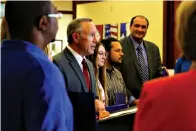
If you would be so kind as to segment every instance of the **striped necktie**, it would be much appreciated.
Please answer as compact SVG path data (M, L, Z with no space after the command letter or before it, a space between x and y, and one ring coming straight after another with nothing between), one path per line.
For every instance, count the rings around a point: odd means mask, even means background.
M142 52L142 48L140 44L137 49L138 53L138 61L140 66L142 79L143 84L144 82L149 80L149 74L147 69L148 67L145 62L144 57Z

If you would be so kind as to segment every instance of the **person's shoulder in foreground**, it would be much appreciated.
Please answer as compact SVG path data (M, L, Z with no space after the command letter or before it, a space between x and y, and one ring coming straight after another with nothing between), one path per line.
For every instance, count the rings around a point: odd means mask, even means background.
M73 115L72 106L66 90L64 80L62 75L59 70L45 55L42 57L38 57L38 56L31 47L28 50L36 59L39 63L44 73L44 78L43 85L41 89L41 92L44 93L44 100L47 104L48 107L46 113L43 123L42 128L44 130L49 130L47 131L53 130L57 130L62 131L66 130L68 131L73 129Z
M55 40L56 35L58 28L58 22L56 18L59 17L57 9L51 1L6 1L5 6L5 17L10 36L9 41L3 43L4 47L1 54L3 62L2 67L3 72L2 75L3 78L2 83L2 95L3 93L2 101L3 105L2 116L2 130L11 131L31 130L32 131L72 131L73 120L73 115L71 103L66 92L63 77L57 68L48 58L43 52L49 43Z
M193 112L196 110L195 100L196 98L196 87L195 89L196 81L195 82L196 74L196 70L193 70L188 72L176 75L175 77L169 77L156 79L148 82L144 84L142 92L140 98L140 102L136 116L135 120L134 131L169 131L192 130L196 130L196 126L194 122L196 121L196 113Z
M72 107L68 97L64 86L64 82L60 73L56 66L51 63L45 54L38 48L34 45L30 43L22 41L4 41L1 48L2 52L2 94L2 101L4 106L2 108L3 113L2 116L2 122L5 124L2 124L3 129L13 129L17 127L17 123L23 123L19 118L17 121L17 114L24 114L22 118L26 121L24 125L26 129L41 130L45 130L49 131L54 129L61 130L72 130ZM17 111L24 109L17 113L12 112L11 114L9 113L13 108ZM5 101L8 103L10 104L6 104ZM24 127L20 127L20 129Z

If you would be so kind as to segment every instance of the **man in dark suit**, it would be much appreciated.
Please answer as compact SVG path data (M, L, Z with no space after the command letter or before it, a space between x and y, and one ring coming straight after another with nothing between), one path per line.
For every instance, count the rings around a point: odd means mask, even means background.
M136 115L134 126L134 131L196 131L196 106L195 102L196 98L196 50L195 52L196 46L196 41L195 37L196 33L196 1L183 1L179 6L176 12L176 39L182 48L184 54L188 59L192 61L192 64L188 72L181 73L171 77L163 78L150 81L145 83L142 91L140 99L140 103Z
M87 93L89 92L94 93L95 97L95 108L97 112L98 112L105 109L103 103L97 99L96 98L96 83L95 79L94 70L92 63L84 57L86 56L94 53L95 46L97 41L95 36L96 32L96 27L92 20L88 18L79 18L74 20L68 25L67 30L68 45L67 46L62 52L56 55L53 59L54 63L58 66L63 75L65 80L67 81L66 84L67 90L68 92Z
M128 89L127 91L129 96L129 92L130 90L135 98L139 98L141 90L142 85L144 82L154 78L156 78L160 76L161 68L161 61L160 54L158 46L151 42L142 39L145 37L149 24L148 19L143 16L139 15L132 18L130 24L130 35L122 39L120 42L122 46L124 55L122 64L121 65L120 70L124 79L125 82Z
M57 18L59 15L55 6L49 1L6 1L5 8L5 17L9 28L10 40L4 40L1 47L1 119L1 130L4 131L73 131L73 109L69 98L65 89L65 83L61 73L58 69L48 58L49 57L45 55L44 50L48 44L55 38L58 28L58 23Z

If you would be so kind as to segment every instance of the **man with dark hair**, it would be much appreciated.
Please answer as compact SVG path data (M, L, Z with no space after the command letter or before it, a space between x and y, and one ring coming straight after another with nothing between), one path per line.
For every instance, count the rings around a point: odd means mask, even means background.
M147 18L145 16L141 15L137 15L133 17L132 18L130 22L130 25L133 25L134 24L134 20L138 17L145 19L147 23L147 29L149 25L149 22Z
M139 101L140 100L136 100L131 94L129 98L127 98L126 90L126 86L124 82L123 78L120 72L114 67L121 64L122 62L122 58L124 54L123 54L121 45L119 41L117 39L113 38L109 38L101 40L101 44L102 42L106 50L107 55L106 62L106 91L108 98L108 105L111 106L117 104L116 102L117 98L116 99L117 94L124 94L125 98L125 103L128 104L132 105L135 104L137 105Z
M147 41L143 39L146 35L149 24L149 22L147 18L141 15L137 15L131 19L130 26L130 35L122 39L120 42L122 46L124 55L120 70L125 81L126 85L128 89L128 96L130 91L131 91L134 97L139 98L141 90L142 85L144 82L158 77L161 76L161 61L160 54L158 46L151 42Z
M1 119L2 131L72 131L73 127L73 115L72 106L65 89L65 84L62 75L58 69L48 58L44 53L44 50L48 43L54 39L58 29L58 25L56 17L58 17L57 10L50 1L6 1L5 10L5 17L9 28L10 40L3 41L1 49L1 57L2 63L1 67L2 75L1 79L2 85L1 89L2 93L2 100Z
M67 28L67 33L68 43L67 47L53 58L54 63L58 66L63 75L66 82L67 91L71 94L75 93L75 96L79 95L80 96L84 94L92 94L92 92L95 96L95 100L93 97L93 99L95 103L95 108L97 112L99 112L105 109L103 103L97 99L96 94L96 81L94 73L94 69L92 64L89 60L85 58L85 56L93 54L97 42L95 34L96 34L96 27L92 20L88 18L78 18L70 22ZM81 130L85 128L84 126L85 124L81 125L84 127L77 126L81 124L81 120L78 124L79 119L85 119L85 118L77 118L82 115L82 114L77 113L78 117L75 113L79 111L88 107L83 108L81 107L75 107L78 109L74 109L75 119L74 118L76 124L75 125L76 130ZM77 106L79 101L84 102L81 97L81 99L75 102L72 101L73 106L77 104ZM84 113L88 113L92 114L89 108L89 112L86 111L88 110L83 110L85 111L80 113L86 114ZM85 121L86 125L89 122L86 117L86 122ZM90 127L84 130L92 130Z
M188 72L181 73L174 76L160 79L153 80L145 83L143 87L140 99L140 102L136 116L134 124L134 131L196 131L196 105L195 103L196 97L196 40L195 35L196 37L196 1L182 1L176 11L176 39L180 45L182 49L185 56L193 62Z

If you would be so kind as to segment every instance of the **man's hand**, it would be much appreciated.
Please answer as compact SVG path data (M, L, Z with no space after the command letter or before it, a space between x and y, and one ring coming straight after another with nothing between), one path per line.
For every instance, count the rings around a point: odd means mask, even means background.
M169 76L169 72L167 68L164 66L162 66L162 70L166 71L164 72L166 73L162 75L166 76Z
M97 99L95 99L95 106L96 112L105 111L105 108L104 103Z
M139 99L136 99L134 102L134 103L137 107L139 103Z
M109 112L105 110L106 111L103 111L99 112L99 119L101 119L109 116L111 114Z

